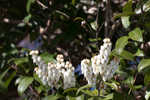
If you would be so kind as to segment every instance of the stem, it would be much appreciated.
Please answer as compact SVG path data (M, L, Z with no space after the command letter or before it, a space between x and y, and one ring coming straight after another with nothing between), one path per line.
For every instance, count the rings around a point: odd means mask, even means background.
M105 37L108 37L109 35L110 30L111 31L110 25L112 14L111 15L112 10L111 12L111 7L110 0L106 0L106 11L105 18L106 16L105 23Z

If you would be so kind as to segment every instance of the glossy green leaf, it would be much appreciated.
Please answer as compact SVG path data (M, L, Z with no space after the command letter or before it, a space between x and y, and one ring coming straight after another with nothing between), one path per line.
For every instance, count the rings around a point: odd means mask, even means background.
M118 90L118 85L114 82L110 83L106 82L104 83L109 86L113 89Z
M24 77L20 82L18 86L18 92L21 96L24 92L33 81L33 78L31 77Z
M130 60L134 60L134 55L128 51L125 50L124 49L120 55L123 59Z
M91 96L98 96L98 90L94 89L96 90L90 91L92 90L81 90L82 93L83 91L83 93L88 95Z
M142 50L138 49L136 53L133 55L143 57L144 56L144 52Z
M140 72L147 68L150 68L150 59L142 59L139 64L138 67L138 72Z
M107 95L106 95L104 99L102 100L112 100L113 99L113 95L115 94L112 93Z
M90 86L92 85L87 85L89 84L85 85L79 88L77 91L76 95L78 95L80 91L84 89L92 87Z
M128 43L128 37L126 36L122 36L124 37L119 38L116 43L115 48L115 50L117 54L121 54L123 50Z
M133 31L129 32L129 38L136 41L143 42L143 36L142 35L143 31L139 28L135 28Z
M121 19L122 24L124 28L128 28L130 25L130 19L129 21L130 16L122 16Z

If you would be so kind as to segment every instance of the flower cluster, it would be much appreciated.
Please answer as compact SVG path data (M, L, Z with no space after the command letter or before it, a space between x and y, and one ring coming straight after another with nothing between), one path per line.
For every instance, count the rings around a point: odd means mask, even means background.
M61 77L63 79L64 89L72 87L76 86L75 85L75 81L74 68L71 63L71 62L68 61L64 62L64 58L62 54L57 55L56 60L55 62L50 62L47 64L45 64L43 60L42 60L40 56L38 56L38 51L34 50L36 51L32 51L31 50L30 55L32 55L33 62L39 67L34 68L36 73L43 83L45 85L47 84L52 87L56 87L56 88L58 87L58 83Z
M88 84L89 84L93 82L97 82L96 81L90 80L92 79L90 78L94 76L94 80L95 80L98 75L99 74L100 74L104 82L105 81L106 81L113 77L113 75L118 67L119 65L119 59L115 58L113 60L109 61L109 58L111 51L112 44L109 38L105 38L103 41L104 43L101 47L99 51L99 54L91 58L91 61L86 59L82 60L81 63L81 67L82 73L83 73L85 77L88 82ZM97 83L92 83L94 84L95 84ZM87 74L88 72L88 76Z
M93 70L89 59L85 59L81 61L81 66L82 74L84 74L84 76L88 82L89 85L95 86L96 84L96 77L93 73Z

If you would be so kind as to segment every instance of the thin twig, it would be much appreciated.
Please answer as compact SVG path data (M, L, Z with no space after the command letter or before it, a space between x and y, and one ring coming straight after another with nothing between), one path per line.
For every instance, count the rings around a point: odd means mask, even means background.
M36 0L37 3L45 9L49 8L46 6L38 0Z
M108 37L111 30L110 26L111 18L112 17L111 14L111 7L110 0L106 0L106 10L105 19L106 17L105 22L105 37Z

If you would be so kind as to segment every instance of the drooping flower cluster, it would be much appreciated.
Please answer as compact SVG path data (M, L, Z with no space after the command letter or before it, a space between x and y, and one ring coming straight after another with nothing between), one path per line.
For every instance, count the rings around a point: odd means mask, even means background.
M47 64L45 64L43 60L42 60L40 56L38 56L38 51L32 51L31 50L30 55L32 55L33 62L39 67L34 68L36 73L43 83L43 84L47 85L46 84L52 87L56 87L56 88L58 87L58 83L61 77L62 77L64 86L64 89L72 87L76 86L75 85L75 81L74 68L71 63L71 62L68 61L64 62L64 58L62 54L57 55L56 60L56 62L50 62Z
M95 86L96 84L96 77L93 73L92 67L89 59L85 59L81 61L81 68L82 72L84 75L84 76L88 82L89 85L91 85Z
M91 62L90 60L87 61L86 59L82 60L81 63L81 68L82 72L84 75L89 84L93 82L91 79L91 76L92 78L94 73L94 77L97 77L98 74L100 74L104 82L105 81L106 81L112 78L114 73L115 73L115 72L119 65L119 59L115 58L113 60L109 61L109 58L111 51L112 44L109 38L105 38L103 41L104 43L101 47L99 51L99 54L91 58ZM87 66L91 66L89 67L85 67L85 65ZM95 84L97 83L93 83L93 85ZM91 74L89 74L89 73L93 73ZM87 76L87 72L88 74ZM95 80L94 82L96 82ZM88 62L88 65L87 63Z

